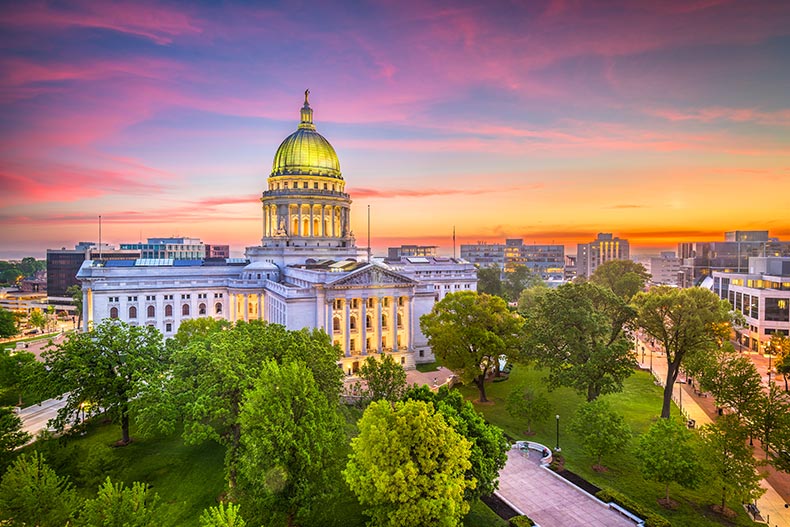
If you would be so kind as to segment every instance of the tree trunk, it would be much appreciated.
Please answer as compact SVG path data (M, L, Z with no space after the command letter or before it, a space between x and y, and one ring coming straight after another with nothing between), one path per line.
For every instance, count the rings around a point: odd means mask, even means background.
M663 400L661 418L670 419L671 405L674 385L678 372L678 366L667 360L668 371L667 372L667 378L663 394Z
M485 376L486 375L482 374L476 377L474 381L478 388L480 396L479 402L483 403L488 401L486 397L485 386Z
M726 488L727 487L723 486L722 494L721 509L722 515L726 509Z
M122 434L122 443L125 445L130 444L129 421L128 411L125 406L122 410L121 420Z
M597 386L593 384L589 384L588 386L587 393L587 402L591 402L595 400L600 395L600 391L597 387Z
M788 378L787 374L783 374L784 379L785 383L785 391L788 392Z
M236 488L237 482L237 473L238 455L240 443L240 425L237 423L231 426L231 441L230 450L228 454L229 459L228 476L228 483L231 493Z
M667 502L667 505L669 502L669 488L670 484L671 483L667 482L665 492L665 498Z

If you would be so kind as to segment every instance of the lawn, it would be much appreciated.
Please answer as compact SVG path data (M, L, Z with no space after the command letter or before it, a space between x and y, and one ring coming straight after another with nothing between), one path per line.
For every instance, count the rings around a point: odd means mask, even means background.
M652 509L671 521L673 525L685 527L731 525L747 526L753 524L737 501L728 502L728 506L739 513L734 521L725 521L709 510L709 505L719 502L720 496L716 489L704 488L694 491L689 491L673 485L670 491L671 497L680 503L677 510L669 511L658 505L656 499L663 496L663 486L643 479L639 471L638 457L634 448L602 460L609 472L599 473L592 470L594 459L583 452L581 445L567 431L567 424L578 406L584 402L584 398L568 388L561 388L547 394L552 404L552 418L534 427L536 435L527 437L525 424L509 416L505 410L506 395L522 381L540 390L546 374L537 369L516 365L507 381L487 384L486 389L490 403L475 405L488 421L501 427L510 437L536 441L553 448L557 442L555 414L560 416L560 444L567 468L600 487L612 488ZM623 393L605 396L615 410L624 416L635 434L643 433L660 414L662 389L655 385L650 373L639 371L626 380ZM468 400L476 400L479 394L475 387L464 386L459 388ZM677 408L673 407L673 415L679 415Z

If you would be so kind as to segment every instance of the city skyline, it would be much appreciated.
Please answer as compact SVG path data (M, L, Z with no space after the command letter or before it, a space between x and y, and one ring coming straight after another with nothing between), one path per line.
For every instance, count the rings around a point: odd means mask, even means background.
M103 217L103 241L116 244L175 234L230 245L236 254L261 240L260 199L277 145L296 128L305 88L310 89L316 127L335 147L353 204L352 225L359 246L367 245L367 205L371 205L372 245L379 251L405 242L439 245L442 253L452 252L453 227L459 244L522 238L528 243L565 243L569 252L604 231L630 240L634 253L673 250L679 241L721 240L728 230L768 230L773 237L790 238L790 8L779 2L708 1L657 3L551 1L517 5L391 3L319 6L285 3L262 8L236 3L223 6L158 2L111 5L97 2L27 3L7 7L2 21L0 159L3 194L0 221L0 258L19 257L98 238L98 215Z

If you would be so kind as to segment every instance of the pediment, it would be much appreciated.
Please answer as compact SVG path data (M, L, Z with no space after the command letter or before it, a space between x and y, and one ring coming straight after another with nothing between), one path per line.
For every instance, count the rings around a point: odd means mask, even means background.
M382 268L374 264L370 264L325 285L328 289L339 288L372 287L413 287L417 282L403 275Z

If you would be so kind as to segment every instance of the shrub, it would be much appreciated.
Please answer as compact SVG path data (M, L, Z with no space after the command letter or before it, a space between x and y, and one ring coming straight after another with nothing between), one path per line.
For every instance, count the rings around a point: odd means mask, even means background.
M612 489L603 489L596 494L597 498L604 502L612 502L628 510L632 513L642 518L645 522L645 527L671 527L671 523L664 517L646 508L642 505Z
M509 527L531 527L536 524L527 516L515 516L509 520Z

